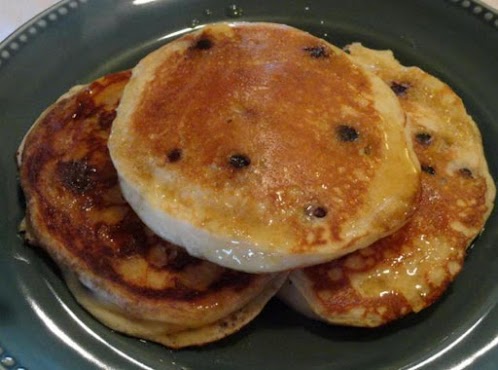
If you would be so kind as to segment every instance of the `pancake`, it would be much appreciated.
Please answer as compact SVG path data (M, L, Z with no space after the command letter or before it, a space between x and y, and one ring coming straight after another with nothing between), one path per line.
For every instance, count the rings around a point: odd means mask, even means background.
M112 164L107 147L108 136L123 89L130 77L129 71L103 77L86 86L75 87L44 112L27 135L21 146L18 157L21 183L27 201L27 213L24 226L27 231L27 241L45 249L62 269L72 292L83 307L108 326L121 332L152 340L174 348L208 343L233 333L252 320L281 285L286 277L286 273L257 275L230 270L190 256L183 249L161 239L144 225L122 197L116 172Z
M272 272L324 262L366 246L401 227L412 212L419 189L419 167L405 131L404 115L394 94L379 78L352 63L346 53L322 40L288 26L265 23L213 24L168 44L147 56L134 68L132 77L124 92L109 142L110 154L119 175L123 195L140 217L157 235L178 245L185 246L190 254L230 268L250 272Z
M280 293L280 297L306 315L335 324L372 327L387 323L413 312L418 312L432 304L442 295L461 270L468 247L482 229L492 209L495 196L495 186L489 173L481 142L481 136L475 123L467 113L461 100L449 86L416 67L404 67L394 58L392 52L367 49L359 44L353 44L347 48L355 62L377 74L396 92L407 117L408 126L415 150L422 167L422 191L418 208L409 222L398 231L366 248L329 263L293 272Z

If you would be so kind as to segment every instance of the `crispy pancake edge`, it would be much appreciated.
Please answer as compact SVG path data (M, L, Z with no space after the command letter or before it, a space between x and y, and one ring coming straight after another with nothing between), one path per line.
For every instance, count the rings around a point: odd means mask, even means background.
M149 320L142 320L138 318L132 318L118 307L101 301L89 292L72 274L65 274L66 281L70 290L82 307L107 326L124 334L147 339L164 345L170 348L176 349L194 346L201 346L224 338L240 330L257 316L286 280L286 274L278 275L268 283L264 290L245 305L234 312L212 323L199 327L191 328L183 326L173 325L164 322Z

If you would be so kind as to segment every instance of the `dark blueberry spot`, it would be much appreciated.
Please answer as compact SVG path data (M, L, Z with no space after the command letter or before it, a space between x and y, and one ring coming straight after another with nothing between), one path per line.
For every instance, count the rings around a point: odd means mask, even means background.
M324 218L327 214L328 212L326 208L321 206L309 205L311 206L306 207L305 212L306 210L306 214L310 217L320 218Z
M303 50L307 52L311 57L316 58L325 58L329 56L329 55L325 47L323 46L315 46L313 47L305 47Z
M167 155L168 160L171 164L180 160L182 156L182 150L178 148L176 148L171 150L170 150Z
M316 207L313 212L313 216L317 218L322 218L326 216L327 214L327 210L325 208L321 207Z
M404 95L409 87L409 84L399 83L393 81L390 86L392 90L397 96L401 96Z
M92 167L84 160L76 161L60 162L57 167L58 174L61 181L68 189L76 193L82 193L91 189L95 184L94 180L92 179L92 175L96 173L96 169Z
M229 161L230 165L234 167L235 168L241 168L249 166L251 162L250 158L245 155L241 154L235 154L230 157Z
M344 142L352 142L356 141L359 137L359 134L356 129L350 126L345 125L341 125L337 127L337 133L340 140Z
M430 175L435 175L436 171L435 171L434 167L428 165L422 164L421 167L422 171L429 174Z
M424 132L416 134L416 138L417 142L423 145L427 145L431 144L432 140L432 136L429 133Z
M197 41L194 47L196 49L203 50L207 50L213 47L213 43L210 39L206 38L204 38Z
M462 177L467 178L473 178L473 174L471 170L467 168L461 168L460 170L459 168L459 173Z

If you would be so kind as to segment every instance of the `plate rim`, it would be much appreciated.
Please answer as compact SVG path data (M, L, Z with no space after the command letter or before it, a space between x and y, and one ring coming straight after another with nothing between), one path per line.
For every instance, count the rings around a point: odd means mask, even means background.
M0 74L6 65L14 62L17 54L22 51L22 48L37 38L39 34L43 33L47 28L55 26L59 20L71 13L78 12L83 7L94 0L61 0L35 15L12 32L5 38L0 41ZM439 0L442 2L446 2L467 12L467 16L472 16L478 18L489 27L494 28L498 33L498 8L495 8L481 0ZM16 355L8 351L8 344L4 341L0 335L0 370L9 370L11 369L24 370L20 362L16 361Z
M96 0L61 0L37 14L17 28L4 39L0 41L0 72L5 63L10 61L21 50L23 45L27 44L30 40L35 38L38 34L62 17L72 12L78 11L80 7ZM471 16L479 18L482 22L487 23L498 31L498 8L494 8L482 0L440 0L459 6ZM27 30L30 35L30 36L25 35Z

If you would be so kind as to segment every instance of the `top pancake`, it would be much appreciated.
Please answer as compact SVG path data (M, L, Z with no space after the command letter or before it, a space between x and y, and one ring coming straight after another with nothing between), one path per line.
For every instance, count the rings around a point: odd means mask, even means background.
M137 327L141 321L153 322L154 330L144 331L143 336L157 340L154 336L159 330L173 332L210 325L240 310L253 301L259 302L257 306L251 305L251 312L243 311L244 323L256 315L270 297L279 276L272 274L256 275L230 270L190 256L184 250L157 237L144 225L122 197L118 184L118 179L107 149L107 140L122 91L130 76L129 71L103 77L89 85L74 88L46 111L37 121L25 139L19 155L21 184L26 196L28 230L34 243L43 247L70 276L76 275L96 296L97 300L111 306L114 313L133 319ZM221 333L210 330L208 336L189 338L187 342L161 337L159 341L172 346L195 344L216 339L237 329L233 326L222 328ZM120 324L118 330L131 332Z
M327 261L367 245L400 227L410 214L419 189L418 164L405 137L403 113L393 92L377 77L352 63L345 53L322 40L288 26L260 23L213 24L173 42L145 57L133 70L133 75L125 90L109 142L110 153L118 172L124 196L145 223L161 237L186 247L189 253L235 269L254 272L275 271Z
M415 151L422 166L422 190L419 205L409 222L398 231L368 247L337 260L291 273L290 284L281 292L283 298L305 313L332 323L359 326L377 326L399 318L411 312L417 312L430 305L440 297L463 267L466 249L482 229L492 209L495 196L495 186L489 173L478 128L466 111L462 101L449 86L418 68L401 66L390 51L371 50L356 43L347 48L353 59L378 75L396 92L407 117L408 126Z

